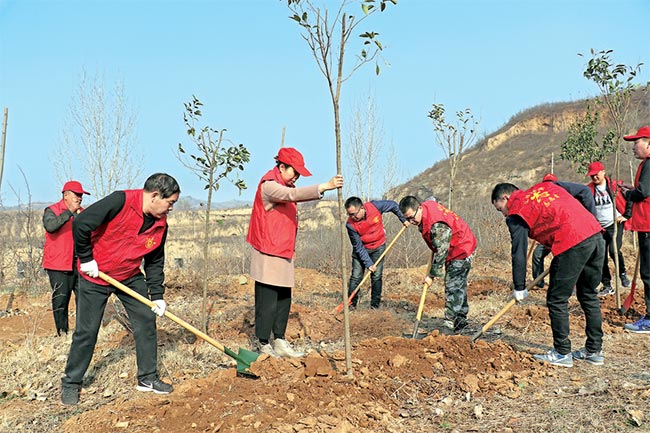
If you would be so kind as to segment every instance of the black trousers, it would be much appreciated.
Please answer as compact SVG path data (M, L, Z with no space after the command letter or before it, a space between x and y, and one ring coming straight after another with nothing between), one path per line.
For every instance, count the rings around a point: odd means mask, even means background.
M77 303L77 320L75 329L62 383L62 387L80 387L85 373L92 359L103 314L109 296L114 293L118 296L126 310L132 327L135 343L137 366L137 376L139 380L154 380L158 377L157 370L157 345L156 316L149 307L132 297L110 286L97 285L81 277L79 281ZM148 297L148 290L144 278L141 274L121 282L143 296Z
M586 338L585 348L590 352L599 352L602 348L602 319L600 302L596 291L601 279L603 257L605 253L605 247L603 237L598 233L586 239L570 249L554 257L550 266L550 279L547 294L547 304L553 336L553 344L556 351L564 355L571 352L570 329L568 306L568 301L575 285L577 298L584 313L586 322L585 328Z
M371 308L379 308L381 301L382 291L383 259L382 262L376 265L376 271L372 273L370 277L371 281ZM348 296L349 296L363 279L363 274L366 268L358 255L353 252L352 257L352 270L349 282ZM366 250L374 264L379 258L384 252L386 248L386 244L384 244L373 250ZM359 291L352 300L352 305L356 306L358 301Z
M76 271L65 271L47 270L51 287L52 294L51 299L54 319L57 335L61 336L61 332L68 333L69 329L68 317L70 300L73 292L75 293L75 300L77 295L77 281L78 275Z
M542 244L537 244L533 251L532 258L532 274L534 280L536 278L544 272L544 259L551 251ZM543 288L544 286L544 280L542 279L537 285L538 287Z
M608 286L611 285L611 273L609 267L608 255L611 258L613 263L615 263L615 255L613 237L614 239L614 224L613 224L603 230L603 237L605 240L605 244L608 254L605 254L603 264L602 277L601 281L604 286ZM616 223L617 227L616 246L617 246L619 266L619 275L626 272L624 257L621 251L623 234L624 230L623 224Z
M641 279L644 285L645 313L646 318L650 318L650 232L638 232L639 256L639 268Z
M292 298L292 287L275 286L257 281L255 283L255 329L256 337L260 340L269 340L272 332L275 338L282 338L284 339L290 311Z

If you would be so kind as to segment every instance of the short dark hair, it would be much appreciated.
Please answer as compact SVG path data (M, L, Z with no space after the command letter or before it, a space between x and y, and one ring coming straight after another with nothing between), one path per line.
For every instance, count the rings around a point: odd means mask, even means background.
M163 173L154 173L145 182L144 187L144 191L149 192L158 192L161 194L161 198L167 198L177 193L180 193L180 188L176 180L170 175Z
M420 202L415 196L409 195L401 199L399 203L399 208L403 215L408 209L415 210L420 206Z
M354 196L350 196L345 202L344 207L346 209L352 206L357 207L359 207L363 205L363 204L362 200L358 197Z
M492 192L491 199L492 203L493 203L500 198L505 194L510 194L515 191L520 189L513 184L509 183L498 183L494 188Z

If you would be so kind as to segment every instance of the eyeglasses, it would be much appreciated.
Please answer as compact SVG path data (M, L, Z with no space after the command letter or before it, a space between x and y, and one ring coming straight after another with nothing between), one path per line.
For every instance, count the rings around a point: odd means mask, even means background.
M352 218L358 218L359 213L364 209L362 205L355 213L348 213L347 215Z
M413 222L415 219L417 214L420 209L420 207L418 207L412 215L408 217L405 216L405 219L409 222Z

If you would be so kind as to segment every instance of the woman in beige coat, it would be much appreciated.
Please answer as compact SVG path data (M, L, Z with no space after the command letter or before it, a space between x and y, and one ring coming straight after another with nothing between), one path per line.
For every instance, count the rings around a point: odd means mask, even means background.
M255 281L255 318L256 336L259 342L258 349L261 353L267 353L273 356L300 357L305 354L295 351L285 339L285 333L291 305L291 292L294 285L294 255L296 236L298 226L296 202L321 199L325 191L343 187L343 179L341 175L336 175L325 183L296 188L295 183L300 176L311 176L304 163L303 156L295 148L281 148L276 158L276 166L264 175L259 182L252 210L247 241L253 247L250 274ZM273 344L269 343L273 333Z

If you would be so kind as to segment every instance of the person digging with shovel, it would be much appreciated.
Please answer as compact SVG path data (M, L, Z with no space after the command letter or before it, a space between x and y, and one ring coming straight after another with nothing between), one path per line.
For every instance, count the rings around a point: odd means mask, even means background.
M350 295L361 282L365 268L371 272L371 309L378 309L381 305L383 261L378 262L386 249L386 235L382 217L383 213L392 212L406 228L410 225L403 216L396 202L391 200L372 200L364 204L359 197L351 196L345 202L344 206L348 216L346 227L349 238L352 245L352 269L349 284L348 294ZM351 307L356 308L359 296L357 292L353 298Z
M423 284L430 288L434 278L444 276L445 292L445 326L457 333L467 327L467 316L469 309L467 297L467 278L472 266L473 256L477 244L476 239L466 222L456 214L432 199L421 202L414 196L405 196L399 203L399 207L404 217L409 223L418 227L425 242L433 254L431 265L423 279Z
M275 158L276 166L270 170L261 178L255 196L246 240L252 247L250 270L250 276L255 282L255 318L256 350L272 356L291 357L302 357L305 353L294 350L285 338L285 334L290 312L294 279L294 261L296 237L298 228L297 202L316 200L322 198L325 191L334 190L343 186L343 177L337 174L327 182L305 187L296 187L295 184L300 176L311 176L310 171L306 169L302 154L294 148L281 148ZM272 333L274 338L272 345L270 341Z
M137 390L159 394L168 394L173 391L173 386L159 379L157 367L157 348L156 315L162 316L166 310L164 280L165 243L168 229L167 216L179 198L180 188L175 178L163 173L156 173L147 178L143 189L117 191L91 205L74 219L72 227L76 253L79 258L79 274L77 321L63 378L61 399L64 405L74 405L78 403L83 377L92 359L103 314L108 299L114 292L126 309L132 326L135 343L137 367ZM99 277L100 270L121 283L132 288L140 295L151 300L154 306L150 307L114 287Z
M605 249L604 240L600 233L601 227L594 215L588 209L594 208L593 199L587 186L563 182L541 182L524 191L509 183L498 183L492 191L491 200L495 208L505 216L511 238L512 270L514 286L514 298L518 303L528 297L528 291L525 287L527 242L529 237L550 249L553 255L550 267L546 304L548 308L553 338L553 348L545 354L533 355L537 359L557 366L572 367L574 359L583 360L595 365L602 365L604 361L602 349L602 318L597 289L600 282ZM585 347L572 353L571 348L568 303L575 284L577 297L586 319L585 331L587 336ZM573 196L591 197L591 203L583 204ZM564 188L564 184L578 192L572 194Z

